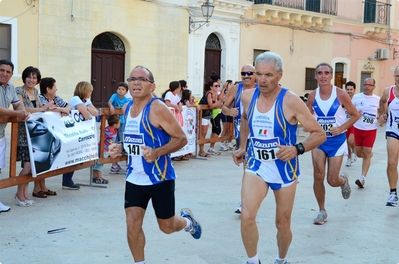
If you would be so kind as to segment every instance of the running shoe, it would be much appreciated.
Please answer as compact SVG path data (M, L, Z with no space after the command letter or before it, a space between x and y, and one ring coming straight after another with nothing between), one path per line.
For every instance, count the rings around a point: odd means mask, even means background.
M390 192L390 196L386 204L386 206L389 206L396 207L396 206L398 202L398 198L397 193L396 195L393 191L391 194Z
M228 149L225 144L226 143L221 143L219 147L219 150L222 151L227 151Z
M235 211L235 213L240 214L241 214L242 206L241 202L240 202L237 207Z
M275 264L288 264L290 263L285 260L278 260L276 259L274 263Z
M320 210L317 216L314 220L314 224L317 225L323 225L326 221L327 223L327 215L326 211L322 210Z
M217 156L221 154L221 152L217 151L213 148L209 148L211 149L208 149L208 153L212 155L216 155Z
M232 142L231 141L228 145L228 149L231 150L235 150L236 144L235 144Z
M351 167L351 164L352 162L350 158L348 158L346 162L346 166L345 164L346 167Z
M0 212L6 212L10 211L10 207L5 205L4 204L0 202Z
M111 166L109 173L110 174L120 174L125 172L118 166Z
M365 182L364 178L360 178L356 180L355 183L359 188L364 188Z
M348 199L350 197L351 193L351 189L350 187L347 173L343 172L340 175L341 178L345 179L345 184L341 186L341 189L342 195L344 199Z
M126 172L119 164L115 165L118 167L119 171L119 173L125 173Z
M191 222L191 224L189 228L184 230L190 233L193 237L193 238L198 239L201 237L202 231L200 223L195 219L193 214L191 210L187 208L182 208L180 214L181 216L190 220Z

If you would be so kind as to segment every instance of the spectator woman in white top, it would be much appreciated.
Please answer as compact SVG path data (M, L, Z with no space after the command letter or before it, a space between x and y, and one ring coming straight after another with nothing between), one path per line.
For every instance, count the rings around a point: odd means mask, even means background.
M92 85L88 82L82 81L76 85L73 97L69 100L68 104L71 106L72 110L79 110L82 116L87 120L91 118L91 116L98 116L98 111L91 102L90 98L92 93L93 89ZM62 188L68 190L78 190L80 187L74 183L72 179L74 173L73 171L68 173L63 174Z

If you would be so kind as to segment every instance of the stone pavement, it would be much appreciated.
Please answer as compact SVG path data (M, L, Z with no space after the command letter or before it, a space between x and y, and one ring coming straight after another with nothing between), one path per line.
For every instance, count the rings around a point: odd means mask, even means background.
M111 180L106 188L83 187L78 191L61 190L61 176L47 178L47 187L58 192L58 196L41 199L35 198L36 206L24 208L16 206L13 199L17 187L12 187L0 190L0 199L3 203L12 207L11 211L0 214L0 264L50 263L133 263L126 239L125 217L123 208L124 182L124 175L108 175L109 165L104 167L104 178ZM342 170L349 174L352 194L348 201L342 198L340 188L326 187L326 206L328 214L328 222L322 226L315 226L312 222L318 211L312 188L312 167L310 153L305 153L301 158L301 176L297 191L292 220L293 239L287 259L292 263L321 263L325 264L346 263L399 263L398 241L399 237L399 208L386 207L385 203L390 193L386 177L386 158L384 128L379 128L372 164L364 189L358 189L354 183L361 171L361 158L349 168L342 166ZM190 207L202 224L203 232L201 239L195 240L185 231L169 235L164 234L159 230L151 205L145 217L144 228L146 236L146 256L148 264L196 264L217 263L236 264L245 263L247 259L240 235L240 218L234 211L240 199L240 185L243 167L238 168L233 164L230 151L206 160L202 159L174 162L178 175L176 186L176 213L183 207ZM263 263L273 263L277 250L275 238L276 234L274 223L275 208L273 195L270 191L259 211L257 221L260 234L258 253ZM75 172L74 180L78 183L89 183L89 169ZM48 230L66 227L67 231L54 234L47 234ZM305 133L301 132L298 140L303 140ZM6 177L6 169L0 176ZM30 191L34 187L31 182Z

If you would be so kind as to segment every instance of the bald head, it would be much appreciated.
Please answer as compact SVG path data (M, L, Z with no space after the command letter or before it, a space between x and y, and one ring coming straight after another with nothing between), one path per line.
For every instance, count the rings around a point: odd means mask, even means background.
M255 71L255 67L251 64L245 64L242 68L241 70L244 71Z

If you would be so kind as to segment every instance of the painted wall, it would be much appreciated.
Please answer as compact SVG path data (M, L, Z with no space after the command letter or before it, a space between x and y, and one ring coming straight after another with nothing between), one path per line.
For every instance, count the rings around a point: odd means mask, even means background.
M125 59L125 78L129 75L132 68L137 65L144 65L153 72L157 85L156 93L160 95L163 91L167 89L170 81L184 79L187 75L186 69L187 53L187 13L185 9L168 4L159 4L136 0L109 1L105 0L69 1L48 0L40 3L40 48L39 52L41 69L48 75L54 76L60 84L61 90L70 96L77 82L84 80L90 81L91 71L91 48L92 40L98 35L107 31L111 32L121 38L125 45L126 52Z
M242 24L241 29L241 33L240 66L249 63L253 64L253 57L254 49L263 50L269 50L277 53L283 58L283 77L280 82L283 86L288 88L298 95L302 95L306 93L305 88L305 76L306 68L313 68L321 62L330 62L332 57L333 43L333 36L330 34L325 34L294 29L285 27L261 24Z
M28 66L39 67L38 54L38 44L39 40L38 31L38 22L39 20L37 2L35 1L26 1L4 0L0 2L0 23L11 24L12 30L12 52L11 59L15 67L13 76L11 81L15 86L19 86L23 84L21 77L22 71Z
M392 5L390 8L391 14L390 20L391 28L386 27L380 25L363 23L363 2L353 1L339 1L338 20L334 22L333 31L335 32L334 37L333 61L347 63L351 67L347 67L344 74L348 81L352 79L358 86L357 92L360 92L361 82L361 73L364 72L370 73L372 78L376 79L376 88L375 93L381 95L384 88L394 83L393 74L393 69L399 65L399 60L393 58L394 48L398 49L399 40L398 29L398 1L390 1ZM378 60L375 56L376 51L381 48L385 48L389 50L389 58L386 60ZM366 28L371 27L384 28L386 32L367 32Z

